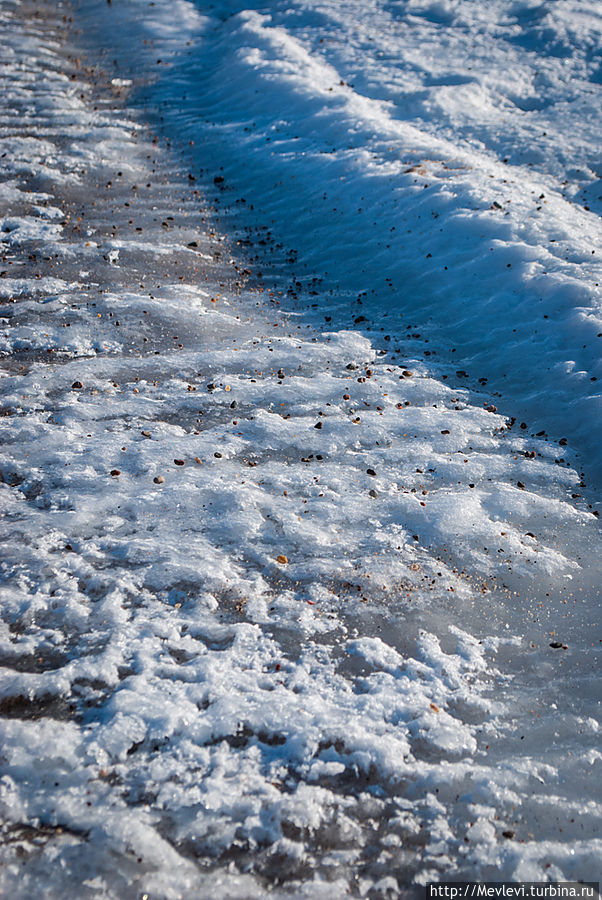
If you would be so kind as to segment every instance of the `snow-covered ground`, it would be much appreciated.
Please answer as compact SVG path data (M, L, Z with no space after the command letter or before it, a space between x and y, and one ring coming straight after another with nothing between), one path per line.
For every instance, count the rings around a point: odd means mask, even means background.
M182 18L190 45L158 64L154 48L144 47L159 79L147 96L159 107L171 130L193 139L213 173L224 175L225 197L245 209L254 205L257 220L298 253L293 290L306 298L320 277L319 323L333 310L349 325L362 313L373 329L395 338L416 322L427 331L431 349L452 372L462 369L501 393L500 410L511 401L535 432L544 429L586 451L599 487L602 462L600 420L601 262L602 161L599 130L602 111L601 19L598 2L465 2L461 0L375 0L198 4L204 16ZM137 70L139 58L135 44L129 51Z
M0 124L0 377L1 631L0 729L1 891L8 896L58 898L397 897L409 887L447 878L597 880L602 863L599 710L600 425L597 415L600 247L600 22L593 3L417 2L192 3L187 0L82 0L69 7L1 0L0 33L3 54Z

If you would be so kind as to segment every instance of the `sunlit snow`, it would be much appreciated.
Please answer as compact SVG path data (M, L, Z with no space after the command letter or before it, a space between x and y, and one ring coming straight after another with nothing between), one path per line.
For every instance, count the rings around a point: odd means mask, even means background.
M602 158L600 154L601 22L595 3L445 0L238 2L75 0L69 5L1 0L0 126L0 600L0 894L16 898L392 898L439 880L597 880L602 862L599 728L601 419L600 404Z

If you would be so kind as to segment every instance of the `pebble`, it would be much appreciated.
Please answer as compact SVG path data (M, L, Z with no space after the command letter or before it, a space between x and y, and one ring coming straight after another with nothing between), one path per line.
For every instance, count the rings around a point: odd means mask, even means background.
M369 496L372 498L376 499L378 497L378 493L376 490L372 489L369 492Z
M371 476L376 476L376 472L374 469L370 468L368 468L365 473Z
M117 469L112 469L110 473L111 476L116 477L120 475L121 473L121 471Z
M157 475L159 476L155 476L153 480L155 484L161 484L165 483L165 477L161 475Z
M77 380L75 381L74 381L71 387L72 390L79 390L83 388L83 385L81 381Z
M555 649L561 649L565 650L568 649L568 645L558 641L554 641L549 644L550 648Z
M185 460L179 459L174 459L174 464L178 466L184 466L185 464Z
M284 565L288 564L288 559L286 555L281 554L277 556L276 560L279 564Z

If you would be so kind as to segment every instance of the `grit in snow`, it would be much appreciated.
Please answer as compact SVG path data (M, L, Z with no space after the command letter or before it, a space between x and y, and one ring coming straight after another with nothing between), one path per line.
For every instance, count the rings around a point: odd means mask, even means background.
M594 877L601 861L596 626L599 535L581 476L563 460L567 449L501 416L485 386L461 387L415 337L388 341L344 326L344 301L315 281L319 311L312 320L288 290L294 254L262 229L263 281L237 204L204 205L214 180L147 132L137 112L124 106L170 83L138 84L121 65L103 73L62 48L62 18L22 19L20 4L2 4L0 27L12 57L4 72L7 107L2 110L2 355L2 685L2 889L13 896L126 897L258 896L395 896L405 887L447 877L552 880ZM206 23L184 4L157 3L143 20L136 7L88 6L102 37L118 20L115 43L124 38L142 83L151 57L175 65ZM323 312L332 318L329 332L314 327Z

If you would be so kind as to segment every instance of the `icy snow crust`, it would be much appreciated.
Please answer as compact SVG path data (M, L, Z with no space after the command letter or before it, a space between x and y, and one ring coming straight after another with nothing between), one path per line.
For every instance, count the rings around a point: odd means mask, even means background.
M340 21L341 4L270 4L271 15L216 3L207 16L186 1L75 4L74 47L66 46L62 10L5 1L0 5L0 40L5 49L0 126L0 314L0 484L2 565L0 718L1 891L8 896L86 897L390 897L442 878L596 880L602 863L599 728L599 530L583 475L573 467L576 444L589 471L596 469L594 286L593 137L582 83L569 103L557 78L571 64L593 80L594 19L577 3L548 21L543 7L489 4L361 3ZM535 59L563 115L549 114L549 143L533 139L549 106L526 101ZM458 82L470 34L474 67L498 46L499 96L482 74ZM523 106L510 100L503 51L522 61ZM135 107L160 106L148 130ZM474 95L489 99L490 117L474 113ZM551 227L563 229L565 245L547 247ZM502 124L509 164L495 160ZM95 41L107 48L104 67L95 66ZM484 184L503 209L484 208ZM521 155L539 148L537 173ZM560 182L579 161L570 189ZM537 211L531 189L547 195ZM533 413L522 429L519 410Z
M296 277L307 290L312 275L324 276L323 288L335 292L341 322L364 314L376 330L395 335L415 319L429 330L430 350L475 377L488 377L489 387L511 397L529 423L572 440L587 453L599 488L602 463L600 417L601 261L602 162L599 124L602 113L601 22L597 2L470 2L466 0L354 0L346 2L197 3L212 18L199 20L200 38L172 63L176 71L153 88L167 119L202 144L231 189L277 228L278 237L299 252Z

